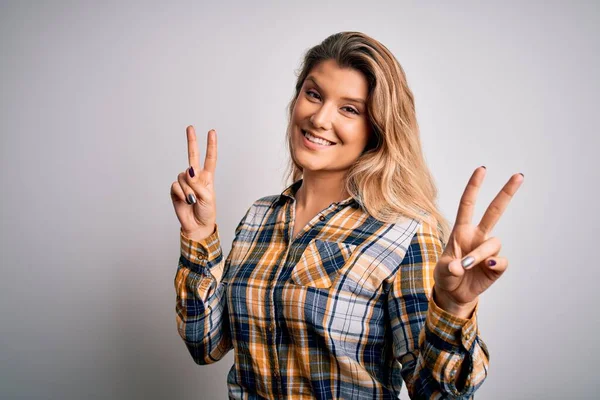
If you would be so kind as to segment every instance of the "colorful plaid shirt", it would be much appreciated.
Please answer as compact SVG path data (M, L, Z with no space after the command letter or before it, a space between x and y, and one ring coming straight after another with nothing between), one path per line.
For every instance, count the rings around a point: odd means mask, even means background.
M434 267L444 248L436 229L413 218L392 223L383 223L370 216L351 198L331 204L312 219L295 238L291 238L295 216L295 193L302 183L300 179L278 195L260 198L250 207L237 227L230 253L224 258L217 227L212 235L199 242L189 239L180 231L180 258L174 281L176 292L176 318L178 331L196 364L208 364L218 361L233 347L235 361L227 377L229 397L235 399L398 399L403 381L412 399L470 398L487 376L489 353L478 333L476 317L477 307L469 319L458 318L439 308L432 299Z

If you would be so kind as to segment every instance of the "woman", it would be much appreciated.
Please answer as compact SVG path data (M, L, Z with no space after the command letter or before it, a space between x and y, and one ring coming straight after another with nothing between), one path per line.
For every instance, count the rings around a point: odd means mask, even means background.
M196 364L214 363L233 347L235 362L227 378L230 398L259 399L353 399L398 398L404 380L411 398L470 398L487 376L488 352L478 333L476 317L478 298L507 268L507 260L499 255L500 241L489 234L523 180L522 174L514 174L488 208L479 225L470 224L476 196L485 174L485 167L477 168L467 184L452 231L436 206L437 191L422 153L413 97L400 64L385 46L360 32L340 32L329 37L306 53L289 109L287 136L291 159L289 174L293 183L280 194L259 198L247 211L237 227L229 256L223 255L216 222L216 204L213 180L217 156L216 131L209 130L204 168L200 167L194 128L187 127L189 166L171 186L171 196L180 225L181 254L175 279L177 327Z

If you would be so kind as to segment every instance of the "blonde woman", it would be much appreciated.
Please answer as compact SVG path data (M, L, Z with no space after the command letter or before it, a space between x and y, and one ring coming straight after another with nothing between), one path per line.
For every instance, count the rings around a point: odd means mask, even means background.
M196 364L215 363L233 348L235 361L227 378L230 399L397 399L404 381L411 399L470 398L487 376L489 354L477 328L478 296L497 280L507 268L507 259L499 256L501 241L490 233L522 182L522 174L513 175L487 209L478 225L472 223L473 207L485 174L485 167L476 168L465 189L452 231L436 205L437 190L422 153L413 97L400 64L385 46L361 32L342 32L330 36L306 53L289 108L287 137L290 153L290 185L279 194L260 198L251 205L237 227L230 254L223 256L217 224L214 174L217 158L217 132L208 131L206 155L201 169L194 127L187 127L189 166L171 186L171 196L180 225L181 252L174 282L177 295L176 314L178 330Z

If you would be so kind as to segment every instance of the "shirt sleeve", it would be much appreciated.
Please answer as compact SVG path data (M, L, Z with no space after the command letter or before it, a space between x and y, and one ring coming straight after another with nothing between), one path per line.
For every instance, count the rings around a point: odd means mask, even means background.
M201 365L213 363L220 360L232 347L231 337L228 319L226 296L226 290L227 282L223 278L230 266L230 257L236 244L237 239L248 214L249 209L236 228L235 235L229 256L224 260L219 234L218 225L210 236L201 241L195 241L186 237L180 229L180 257L174 281L176 293L176 319L178 332L195 362Z
M486 378L489 360L489 354L486 346L480 337L477 326L477 305L470 318L466 319L457 317L440 308L433 300L434 269L443 251L443 246L437 231L423 221L413 237L388 295L388 302L394 345L394 358L400 362L401 374L411 399L431 399L435 398L470 399Z

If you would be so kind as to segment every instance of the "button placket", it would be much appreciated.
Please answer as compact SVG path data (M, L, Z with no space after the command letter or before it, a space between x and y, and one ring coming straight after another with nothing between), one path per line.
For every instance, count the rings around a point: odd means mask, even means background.
M276 384L277 388L279 388L278 358L276 346L275 342L274 327L275 323L274 320L275 316L271 314L270 322L267 323L267 343L269 350L269 357L271 360L272 365L271 365L273 377L277 382ZM273 306L274 302L274 289L275 285L274 283L274 279L269 281L266 288L266 295L267 299ZM279 397L278 390L280 389L276 389L274 394ZM270 310L273 310L272 306Z
M267 290L266 296L269 302L273 303L273 284L274 283L270 282L267 285L266 292ZM267 338L269 343L274 343L274 339L271 334L273 330L272 329L272 323L268 321L267 329L268 333L270 333Z

